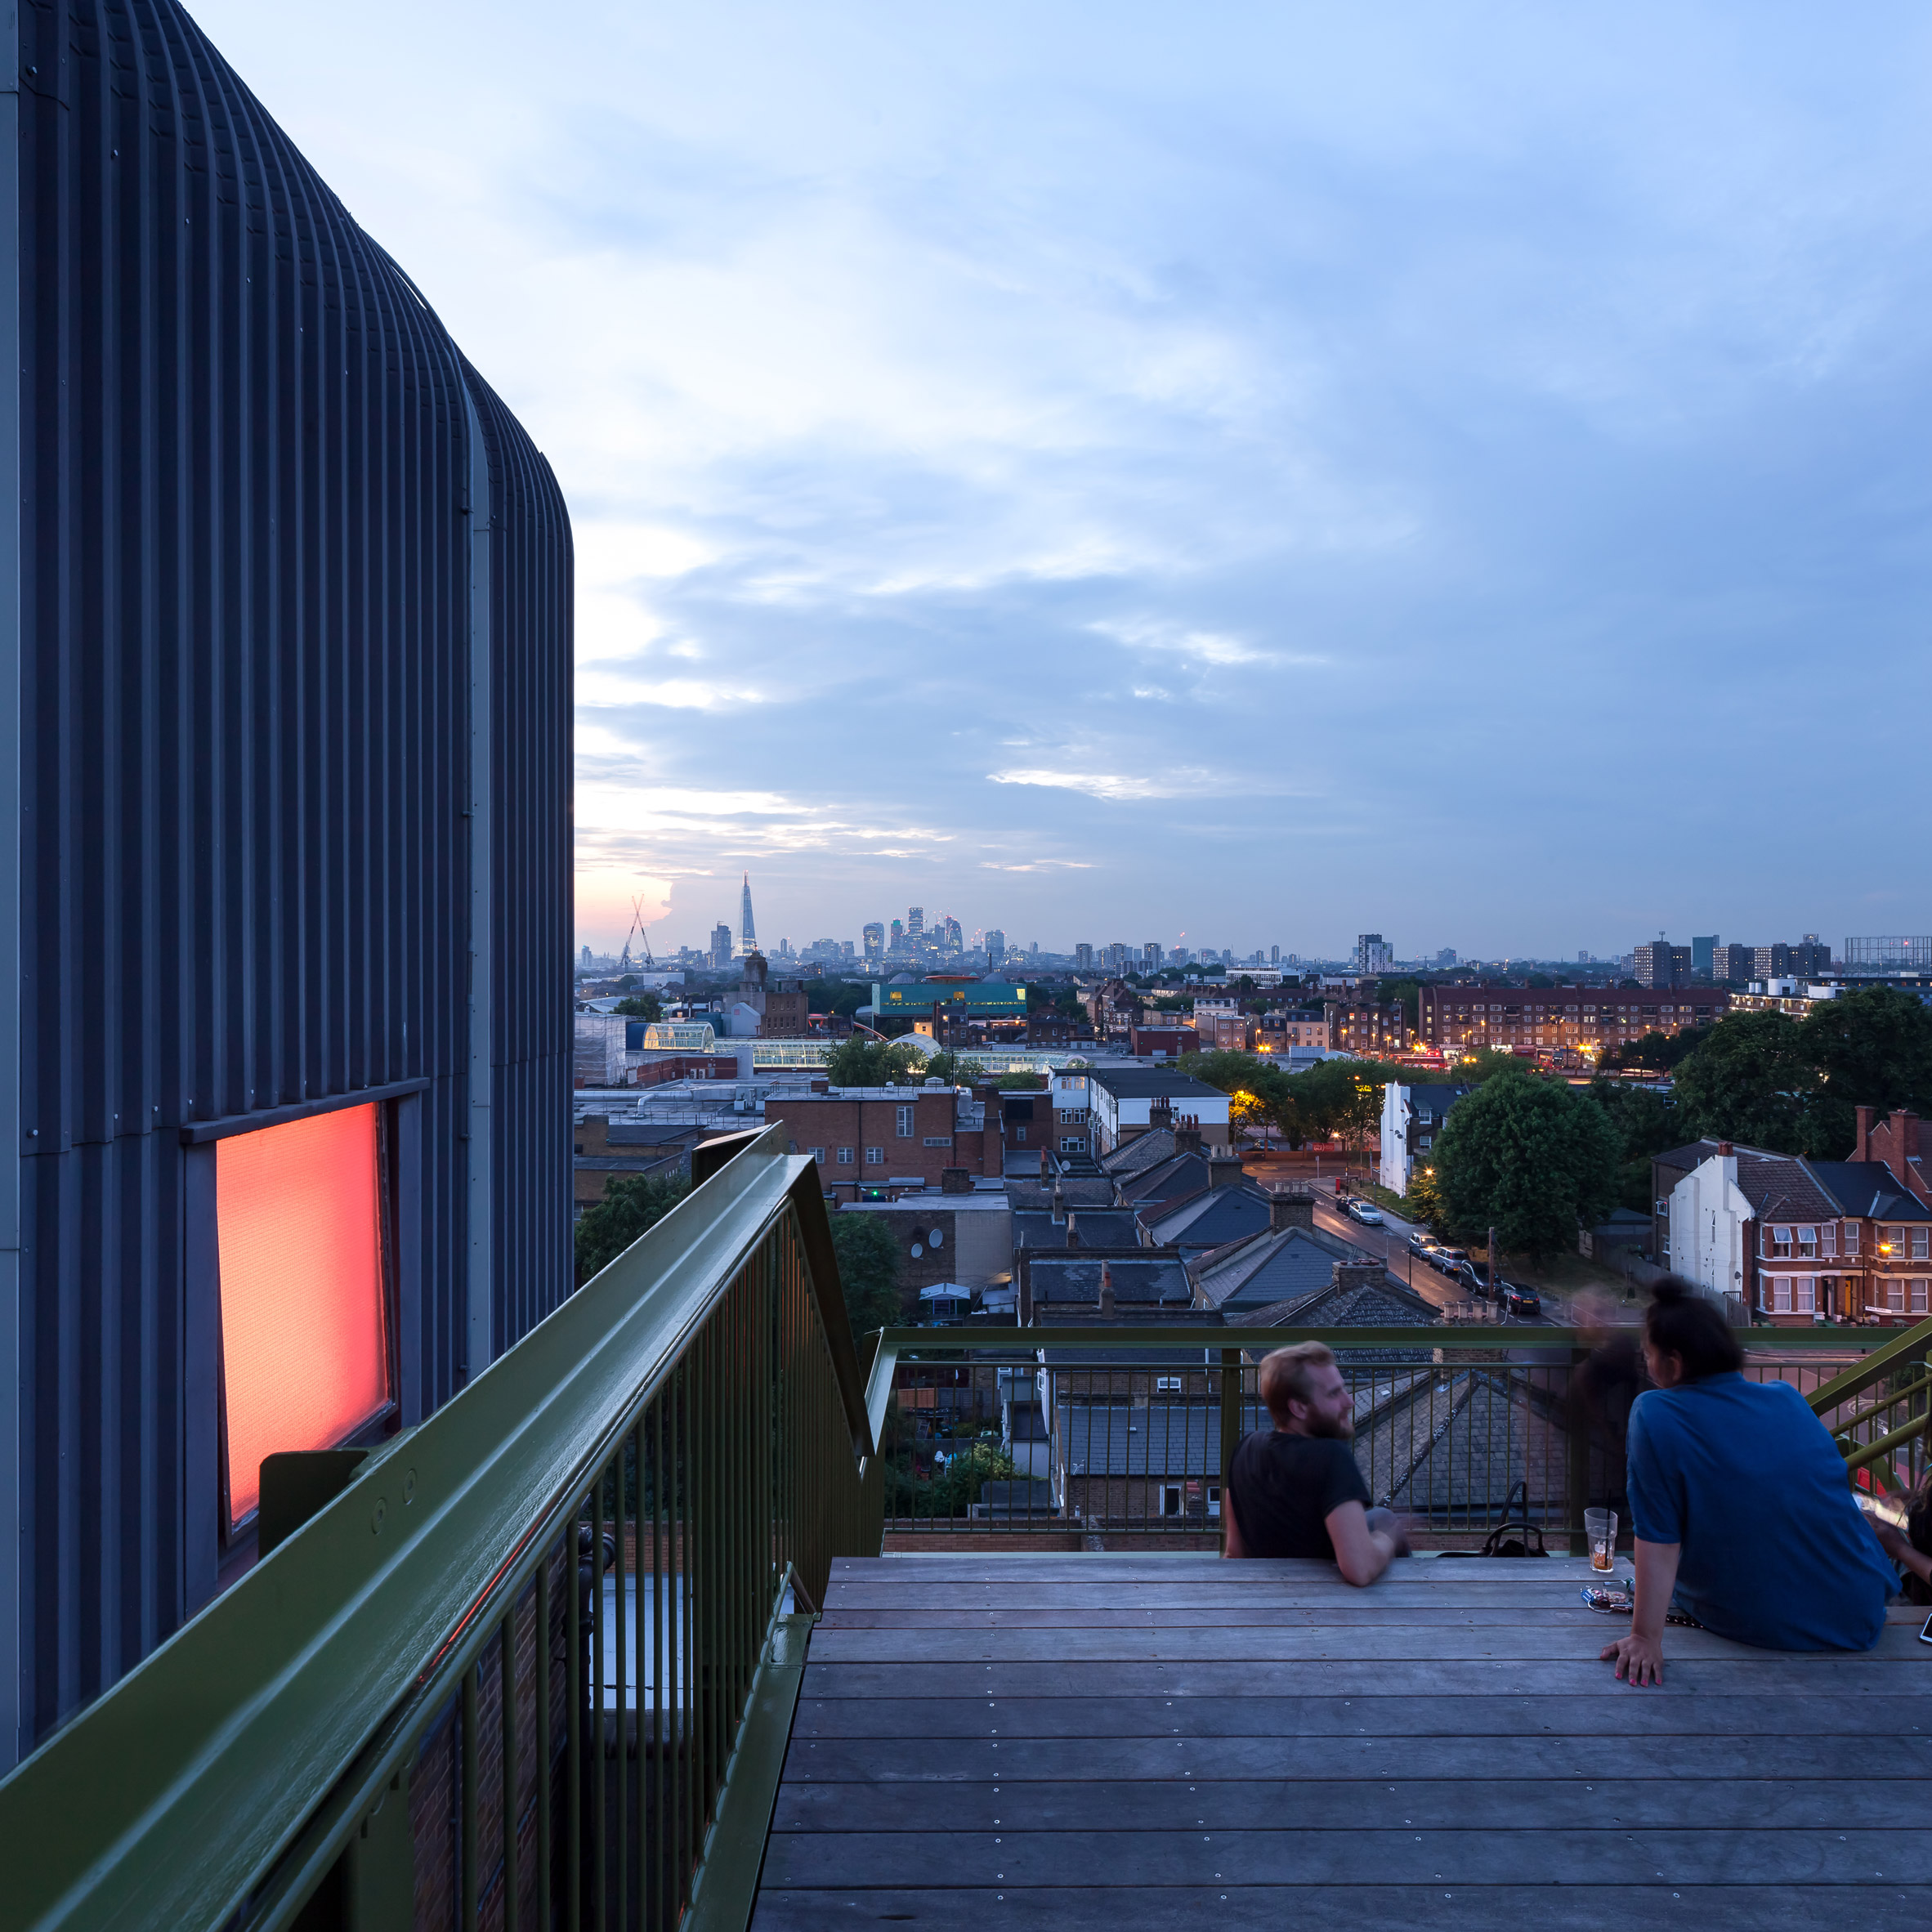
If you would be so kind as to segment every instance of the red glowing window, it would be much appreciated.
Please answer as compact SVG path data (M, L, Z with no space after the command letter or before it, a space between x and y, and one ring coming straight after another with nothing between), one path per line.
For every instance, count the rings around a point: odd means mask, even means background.
M216 1188L229 1526L239 1525L258 1506L261 1460L272 1452L327 1447L344 1442L388 1407L391 1398L381 1237L377 1107L372 1103L227 1138L217 1143Z

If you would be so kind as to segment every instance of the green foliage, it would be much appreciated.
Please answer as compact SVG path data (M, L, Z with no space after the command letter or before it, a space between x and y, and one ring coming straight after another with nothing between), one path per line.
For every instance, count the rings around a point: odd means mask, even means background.
M575 1280L579 1286L599 1272L673 1207L689 1190L689 1183L680 1175L653 1174L615 1178L608 1186L604 1201L588 1209L575 1228Z
M661 1002L656 992L646 991L628 996L618 1003L613 1010L617 1013L655 1023L661 1021L663 1015Z
M971 1086L986 1080L986 1069L978 1061L949 1050L943 1050L931 1056L924 1062L922 1078L937 1078L955 1085Z
M870 982L847 981L836 978L822 978L806 982L808 1011L814 1013L835 1014L850 1017L860 1006L870 1004L872 995Z
M1380 1118L1384 1086L1389 1082L1412 1080L1412 1072L1395 1064L1332 1058L1291 1078L1289 1083L1296 1111L1297 1127L1302 1139L1339 1141L1344 1147L1357 1151Z
M1672 1035L1652 1031L1604 1055L1601 1063L1607 1069L1641 1070L1661 1072L1672 1071L1697 1049L1706 1035L1697 1030L1687 1029Z
M1599 1221L1615 1201L1621 1147L1616 1130L1597 1102L1560 1082L1532 1076L1491 1080L1455 1106L1433 1150L1437 1184L1444 1218L1450 1230L1474 1239L1493 1224L1501 1249L1541 1257L1574 1246L1579 1226Z
M972 1505L982 1500L982 1485L990 1479L1013 1478L1014 1465L996 1443L975 1442L952 1453L945 1466L928 1475L914 1471L908 1456L888 1464L886 1510L888 1516L966 1517Z
M1534 1063L1512 1053L1507 1048L1483 1047L1471 1057L1452 1065L1449 1071L1454 1082L1477 1086L1498 1074L1518 1075L1535 1073Z
M1618 1135L1622 1151L1618 1169L1618 1204L1648 1215L1653 1207L1651 1157L1695 1138L1687 1131L1675 1099L1646 1087L1600 1078L1593 1082L1589 1090Z
M1688 1138L1726 1138L1774 1152L1795 1153L1803 1150L1808 1107L1818 1080L1800 1024L1779 1012L1754 1012L1729 1015L1677 1067L1673 1094Z
M995 1083L998 1090L1015 1092L1045 1090L1048 1085L1046 1076L1035 1072L1014 1071L1000 1076Z
M835 1087L919 1085L924 1078L924 1057L916 1047L901 1041L885 1042L856 1034L843 1042L830 1053L825 1067L829 1084Z
M878 1216L868 1213L839 1211L830 1215L832 1242L838 1260L842 1291L854 1335L857 1337L885 1326L898 1325L903 1318L902 1299L899 1286L900 1251L891 1231ZM869 1359L868 1351L861 1350L861 1362Z

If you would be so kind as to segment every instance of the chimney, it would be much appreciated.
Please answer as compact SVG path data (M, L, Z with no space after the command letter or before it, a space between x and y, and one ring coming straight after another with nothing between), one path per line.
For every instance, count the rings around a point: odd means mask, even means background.
M1378 1261L1337 1261L1333 1265L1331 1286L1339 1292L1381 1284L1385 1272L1384 1264Z
M1150 1107L1150 1129L1154 1129L1171 1128L1174 1124L1171 1101L1165 1097L1160 1097L1152 1101Z
M1243 1177L1240 1154L1231 1147L1217 1146L1209 1151L1207 1156L1210 1187L1219 1187L1237 1184Z
M1044 1180L1050 1172L1048 1151L1043 1147L1040 1151L1039 1162L1039 1174Z
M1731 1157L1734 1152L1733 1145L1729 1140L1720 1140L1717 1145L1717 1155L1721 1159Z
M1059 1180L1056 1177L1051 1197L1052 1220L1054 1225L1062 1225L1067 1219L1062 1189Z
M973 1178L970 1169L963 1166L950 1166L941 1169L941 1191L943 1195L970 1195L973 1191Z
M1103 1262L1102 1268L1098 1299L1099 1313L1104 1319L1112 1319L1116 1313L1116 1301L1110 1264Z
M1077 1248L1080 1244L1076 1226L1076 1217L1070 1213L1066 1218L1065 1246L1069 1249Z
M1270 1232L1278 1232L1293 1226L1312 1230L1314 1225L1313 1216L1314 1204L1312 1193L1306 1189L1284 1187L1272 1190L1268 1199Z
M1181 1116L1174 1125L1173 1129L1176 1153L1199 1153L1201 1150L1201 1134L1197 1120L1192 1116Z
M1858 1105L1854 1111L1856 1125L1854 1147L1851 1156L1854 1161L1864 1162L1872 1157L1869 1144L1876 1109L1869 1105Z

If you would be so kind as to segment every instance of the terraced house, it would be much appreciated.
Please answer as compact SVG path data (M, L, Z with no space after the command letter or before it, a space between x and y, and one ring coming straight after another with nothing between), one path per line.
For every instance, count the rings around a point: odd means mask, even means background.
M1419 1032L1424 1047L1563 1050L1592 1054L1654 1032L1670 1035L1714 1023L1729 1008L1729 991L1718 987L1642 988L1590 986L1528 987L1483 983L1424 986L1419 995Z

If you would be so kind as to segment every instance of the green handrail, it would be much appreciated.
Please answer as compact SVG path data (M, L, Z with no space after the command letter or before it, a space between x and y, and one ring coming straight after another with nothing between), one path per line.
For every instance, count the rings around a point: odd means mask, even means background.
M796 1373L786 1387L788 1427L803 1429L839 1494L804 1498L788 1529L810 1590L821 1594L831 1556L877 1550L878 1471L814 1164L786 1154L782 1127L766 1130L434 1416L371 1455L342 1493L0 1784L1 1927L217 1928L247 1903L250 1925L287 1925L407 1771L427 1727L461 1687L467 1758L474 1758L478 1660L494 1635L503 1657L504 1733L511 1734L518 1593L534 1589L543 1621L559 1564L574 1603L575 1554L561 1542L609 1483L621 1512L628 1450L644 1465L644 1407L679 1376L736 1286L779 1280L784 1241L803 1247L816 1342L830 1356L839 1400L830 1419L813 1411ZM776 1547L728 1474L771 1463L771 1443L736 1440L727 1403L706 1398L702 1482L690 1505L705 1587L754 1664L769 1612L746 1608ZM503 1883L517 1884L514 1831L505 1832ZM524 1797L509 1751L509 1814ZM718 1688L708 1679L686 1691L716 1707ZM475 1885L475 1844L464 1858L466 1896ZM700 1847L707 1819L679 1822ZM552 1673L542 1669L535 1692L543 1713ZM828 1427L846 1448L825 1461ZM722 1714L734 1733L744 1708Z

